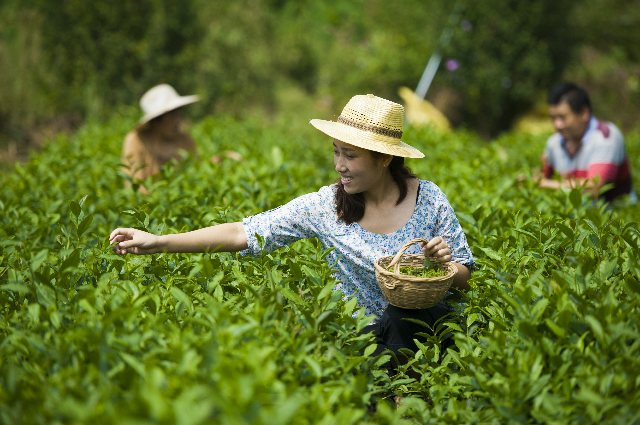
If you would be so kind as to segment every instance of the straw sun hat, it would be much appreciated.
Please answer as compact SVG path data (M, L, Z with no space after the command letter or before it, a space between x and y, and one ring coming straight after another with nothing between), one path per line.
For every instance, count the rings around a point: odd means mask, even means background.
M343 142L362 148L395 156L414 158L423 158L424 154L411 146L401 141L404 118L404 110L403 106L385 99L369 94L367 95L357 95L351 98L338 118L337 122L315 119L309 121L313 126L328 135Z
M175 89L171 86L167 84L160 84L148 90L142 97L140 101L140 105L145 114L138 124L140 126L159 116L176 109L199 100L198 95L183 96L179 96Z

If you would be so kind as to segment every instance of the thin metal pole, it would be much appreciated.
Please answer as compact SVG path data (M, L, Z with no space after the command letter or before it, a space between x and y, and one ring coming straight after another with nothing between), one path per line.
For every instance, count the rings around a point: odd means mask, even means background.
M424 99L436 74L442 58L442 48L448 45L454 32L452 27L457 25L464 10L464 5L457 1L448 20L449 25L443 29L442 33L435 51L433 52L421 77L417 87L415 93L420 99Z
M436 73L442 58L442 56L439 51L435 51L431 56L415 91L415 93L420 99L424 99Z

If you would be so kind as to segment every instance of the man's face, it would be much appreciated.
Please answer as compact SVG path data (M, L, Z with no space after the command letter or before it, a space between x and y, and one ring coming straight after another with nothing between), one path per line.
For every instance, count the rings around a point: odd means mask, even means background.
M590 117L590 113L589 108L584 107L582 111L578 113L574 113L567 102L561 102L556 105L549 105L549 113L555 129L560 133L565 140L576 142L580 141L584 135L587 129Z

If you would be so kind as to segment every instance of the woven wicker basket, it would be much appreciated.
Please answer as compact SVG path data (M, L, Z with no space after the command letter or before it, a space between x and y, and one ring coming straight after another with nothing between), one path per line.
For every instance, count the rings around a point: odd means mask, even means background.
M449 272L444 276L427 278L417 277L399 274L400 267L409 266L422 269L425 256L421 254L403 254L411 245L421 242L429 243L427 239L417 238L406 243L395 256L380 257L374 264L377 283L390 304L398 307L410 309L420 309L432 307L446 294L458 269L451 263L439 263L440 268ZM389 266L394 266L394 273L388 270Z

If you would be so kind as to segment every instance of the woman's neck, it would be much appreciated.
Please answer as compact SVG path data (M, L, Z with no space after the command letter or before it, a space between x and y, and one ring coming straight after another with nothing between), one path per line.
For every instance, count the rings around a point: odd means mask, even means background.
M375 205L380 205L392 202L395 204L399 196L400 192L398 185L394 180L390 173L387 171L370 189L362 193L366 204Z
M416 207L416 192L420 183L413 179L407 180L407 194L401 202L397 205L400 190L397 184L392 180L392 186L385 189L380 184L380 190L365 194L365 207L363 216L357 222L360 227L369 232L379 234L388 234L396 232L404 227L414 214Z

